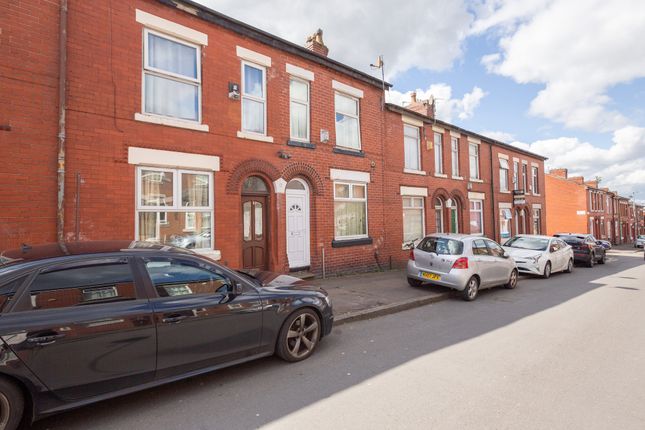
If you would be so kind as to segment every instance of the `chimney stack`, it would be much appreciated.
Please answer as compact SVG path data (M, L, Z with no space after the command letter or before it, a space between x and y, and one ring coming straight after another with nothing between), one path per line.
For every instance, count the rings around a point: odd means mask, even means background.
M323 33L322 29L318 29L315 33L308 37L306 41L305 47L310 50L327 58L329 50L323 41Z
M414 111L430 118L434 118L435 110L435 99L431 96L429 100L421 100L417 99L417 93L414 91L410 94L411 100L410 104L405 106L408 109Z
M560 168L556 169L551 169L549 172L550 175L566 179L568 178L568 169L564 168Z
M417 103L417 96L416 91L413 91L410 96L411 98L411 103L414 104L412 103Z

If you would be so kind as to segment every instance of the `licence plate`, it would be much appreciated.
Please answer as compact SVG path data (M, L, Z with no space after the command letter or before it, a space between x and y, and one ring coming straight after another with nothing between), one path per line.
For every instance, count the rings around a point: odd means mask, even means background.
M433 280L437 281L441 279L440 275L435 274L433 273L421 272L421 277L425 278L426 279Z

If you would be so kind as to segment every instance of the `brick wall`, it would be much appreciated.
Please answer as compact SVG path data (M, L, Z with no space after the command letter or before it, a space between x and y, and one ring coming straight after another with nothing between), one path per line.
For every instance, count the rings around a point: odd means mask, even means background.
M586 187L581 182L547 174L545 177L545 184L547 211L547 234L552 235L559 232L587 232L588 226L586 213L587 205L587 196Z

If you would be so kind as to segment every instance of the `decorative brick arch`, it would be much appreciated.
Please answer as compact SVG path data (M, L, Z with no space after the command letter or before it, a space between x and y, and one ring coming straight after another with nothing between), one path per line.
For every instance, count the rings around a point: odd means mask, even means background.
M437 188L433 194L432 197L432 204L434 208L434 202L436 198L441 197L444 201L449 198L450 198L450 194L446 189L442 188Z
M239 194L242 181L248 176L255 173L261 174L272 181L274 181L280 178L280 173L277 168L267 161L255 159L249 159L238 164L232 171L227 183L227 193L232 194Z
M464 195L460 190L454 189L451 193L450 195L458 198L459 201L461 205L465 207L467 204L467 200Z
M297 162L287 165L282 171L282 177L288 182L295 177L300 176L307 179L312 188L312 193L315 195L321 195L324 190L324 184L318 172L310 165L302 162Z

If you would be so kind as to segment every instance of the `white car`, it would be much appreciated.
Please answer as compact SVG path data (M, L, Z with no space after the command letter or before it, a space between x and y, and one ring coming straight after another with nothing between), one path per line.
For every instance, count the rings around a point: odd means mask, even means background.
M645 248L645 235L639 235L636 239L634 243L634 247L639 248Z
M520 273L532 274L541 276L548 279L552 273L563 271L569 273L573 272L574 258L572 247L559 238L547 236L535 235L518 235L511 238L504 244L503 248L515 261L518 269Z

